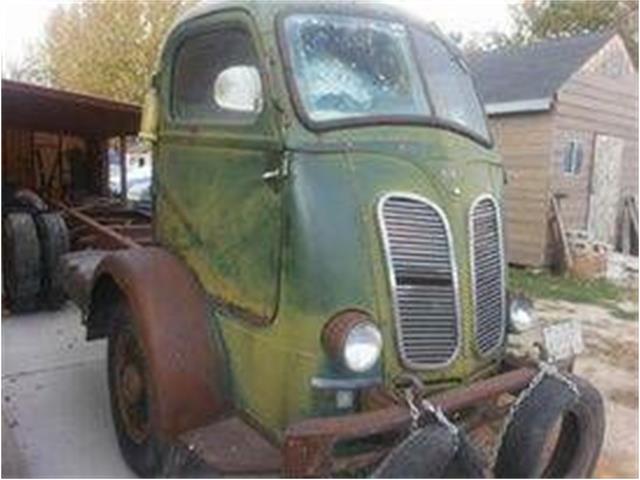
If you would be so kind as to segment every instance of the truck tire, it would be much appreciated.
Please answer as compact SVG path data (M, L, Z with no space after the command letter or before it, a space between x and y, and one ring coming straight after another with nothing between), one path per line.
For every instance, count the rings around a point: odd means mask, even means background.
M16 202L24 206L33 212L43 212L48 210L48 207L46 203L38 194L33 191L29 189L21 189L14 193L14 198Z
M567 382L553 376L545 376L522 400L516 409L506 429L498 454L494 470L496 478L587 478L591 476L598 458L604 437L605 419L603 400L598 391L584 379L567 374L566 378L575 385L575 391Z
M3 252L2 261L4 289L12 312L19 313L32 311L37 308L41 277L41 266L40 262L41 254L37 231L31 215L26 213L10 213L3 219L2 240Z
M383 461L373 473L372 478L484 478L483 467L477 454L462 432L454 433L441 423L431 423L424 427L410 433Z
M162 469L163 457L157 433L151 420L153 405L153 396L148 379L149 374L141 342L133 320L131 311L124 299L119 299L108 312L111 322L110 333L108 339L108 377L110 398L113 420L118 443L123 457L130 468L139 476L145 478L158 476Z
M60 264L60 257L69 252L69 233L65 222L59 213L52 212L50 213L43 213L34 216L34 218L40 242L42 261L42 274L41 293L42 305L51 309L58 309L64 302L66 297L64 292Z

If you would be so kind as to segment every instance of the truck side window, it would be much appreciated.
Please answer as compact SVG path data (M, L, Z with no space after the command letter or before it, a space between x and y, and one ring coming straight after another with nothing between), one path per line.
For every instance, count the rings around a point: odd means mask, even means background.
M172 94L172 112L174 117L180 120L195 121L210 121L223 123L242 124L252 123L262 110L262 89L256 53L253 47L250 34L240 26L228 26L212 32L187 38L179 48L174 66Z

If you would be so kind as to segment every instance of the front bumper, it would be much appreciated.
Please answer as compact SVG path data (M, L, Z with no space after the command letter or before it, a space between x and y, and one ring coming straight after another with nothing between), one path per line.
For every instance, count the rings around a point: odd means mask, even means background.
M375 450L348 456L337 457L335 451L337 444L396 432L400 434L408 430L411 423L411 417L408 409L405 405L393 404L383 408L363 413L334 417L309 419L293 424L287 429L282 450L282 475L289 477L326 477L335 472L366 467L381 459L389 452L390 446L381 446ZM484 380L480 380L466 386L453 389L426 397L433 405L442 409L444 413L451 414L489 401L505 393L516 394L526 387L537 373L537 369L529 366L511 367L504 372Z

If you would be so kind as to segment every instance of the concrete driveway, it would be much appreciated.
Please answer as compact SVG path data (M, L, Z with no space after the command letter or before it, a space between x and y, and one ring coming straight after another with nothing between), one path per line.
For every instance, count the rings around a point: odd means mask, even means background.
M111 418L106 373L106 341L86 343L79 311L69 304L59 312L48 312L31 315L2 317L2 476L39 477L110 477L128 478L134 476L121 459Z

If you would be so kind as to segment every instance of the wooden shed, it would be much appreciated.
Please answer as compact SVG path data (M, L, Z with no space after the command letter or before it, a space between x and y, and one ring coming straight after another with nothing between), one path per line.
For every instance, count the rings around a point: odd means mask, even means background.
M471 55L469 62L474 74L489 117L493 134L507 170L506 207L507 246L509 261L514 264L533 266L548 265L555 246L549 223L552 199L556 199L566 229L587 231L591 238L616 245L623 202L629 197L635 198L638 188L638 74L620 36L613 33L597 33L580 36L542 41L528 46L490 51Z

